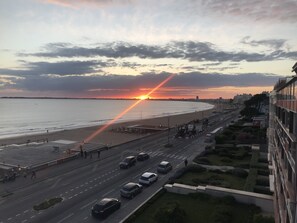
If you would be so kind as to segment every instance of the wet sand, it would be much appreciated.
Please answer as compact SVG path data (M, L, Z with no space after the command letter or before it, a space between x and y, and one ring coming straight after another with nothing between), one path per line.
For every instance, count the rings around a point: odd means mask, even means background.
M114 129L135 125L161 126L168 126L168 120L170 127L174 127L178 125L184 124L194 120L205 118L211 115L215 108L212 109L198 112L170 116L139 120L119 123L115 123L107 128L102 132L94 137L90 142L104 144L110 146L116 145L133 140L144 137L146 134L127 133L112 131ZM0 139L0 145L23 144L30 140L30 142L42 141L49 140L47 141L64 140L69 140L73 141L82 142L88 137L103 126L95 126L93 127L87 127L69 130L65 130L57 132L51 132L42 134L34 135L29 135L11 138L4 139Z

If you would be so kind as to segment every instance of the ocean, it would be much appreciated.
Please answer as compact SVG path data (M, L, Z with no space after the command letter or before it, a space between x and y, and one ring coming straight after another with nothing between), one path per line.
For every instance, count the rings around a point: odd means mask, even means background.
M137 101L133 100L105 100L83 99L8 99L4 98L0 100L0 139L24 135L43 133L83 127L101 125L111 120ZM212 108L214 106L209 104L200 102L180 101L166 101L144 100L120 118L117 122L122 122L126 121L144 119L200 111Z

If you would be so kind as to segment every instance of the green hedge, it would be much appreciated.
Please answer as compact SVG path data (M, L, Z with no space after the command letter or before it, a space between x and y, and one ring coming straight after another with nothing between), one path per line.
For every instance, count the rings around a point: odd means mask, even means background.
M252 167L249 171L249 174L246 180L245 187L244 185L244 190L247 191L253 192L254 191L255 183L256 185L257 175L257 169L253 168Z
M41 203L37 205L35 205L34 204L33 209L38 211L40 210L44 210L50 207L56 205L54 204L60 203L63 199L59 197L55 198L52 198Z

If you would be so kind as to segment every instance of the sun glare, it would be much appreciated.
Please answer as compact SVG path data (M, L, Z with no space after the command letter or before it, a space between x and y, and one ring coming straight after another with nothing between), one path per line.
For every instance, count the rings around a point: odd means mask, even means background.
M137 97L137 99L144 100L148 99L148 95L141 95Z

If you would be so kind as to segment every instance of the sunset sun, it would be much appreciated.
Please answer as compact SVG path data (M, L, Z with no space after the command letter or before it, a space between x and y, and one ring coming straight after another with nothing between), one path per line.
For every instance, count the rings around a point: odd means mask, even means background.
M141 95L137 97L137 99L144 100L148 99L148 95Z

